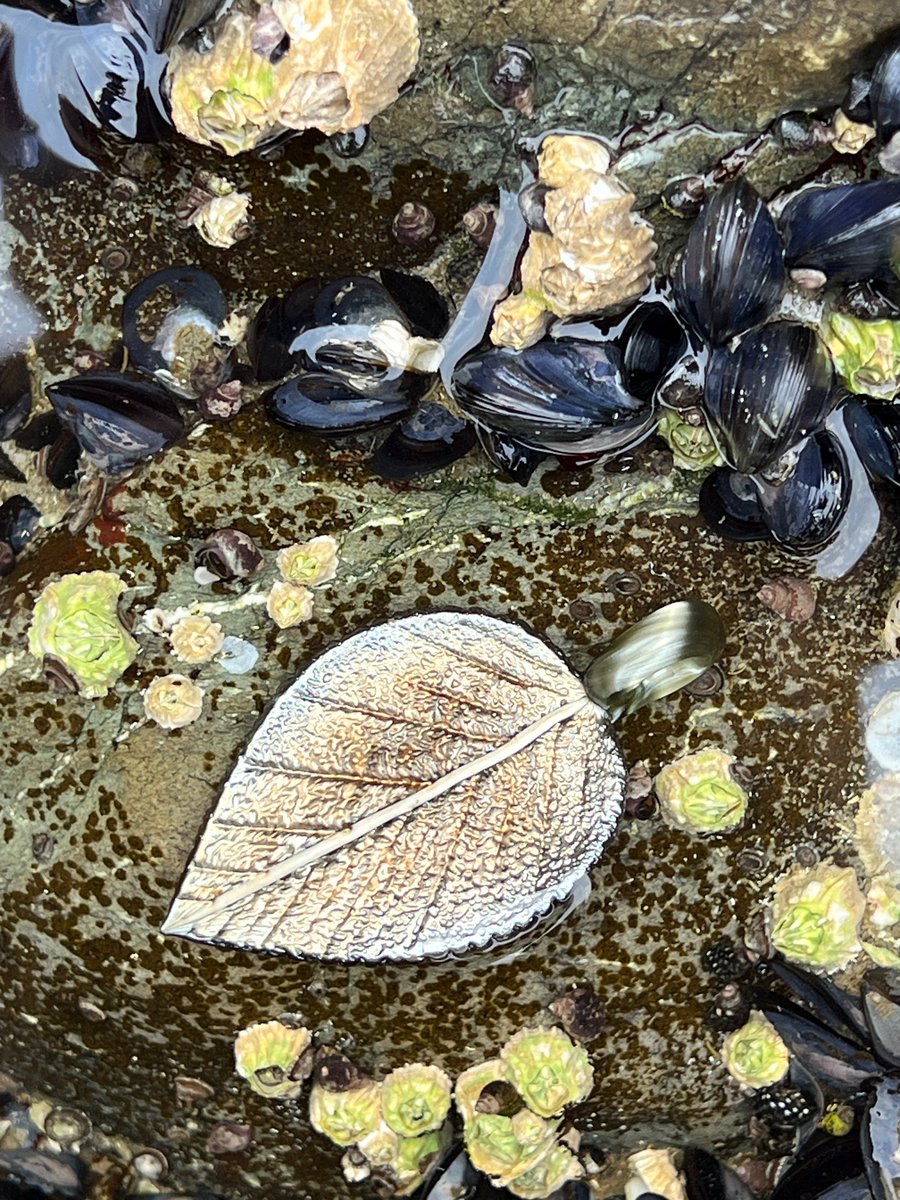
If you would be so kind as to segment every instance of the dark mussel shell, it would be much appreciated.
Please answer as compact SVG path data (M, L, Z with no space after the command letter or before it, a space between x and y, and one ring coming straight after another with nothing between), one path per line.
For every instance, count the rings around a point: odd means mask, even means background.
M114 372L97 372L76 376L48 387L47 395L61 421L75 434L86 454L100 469L114 474L126 470L179 440L186 434L184 422L175 404L164 389L147 381L132 379Z
M864 72L857 72L850 78L845 96L841 103L840 107L844 114L853 122L871 125L873 120L871 102L871 74Z
M817 1139L811 1140L807 1147L792 1161L778 1181L770 1200L835 1200L869 1200L870 1194L865 1181L863 1155L859 1138L854 1136L840 1137L822 1135Z
M879 60L872 75L869 94L872 120L882 148L878 159L884 169L893 173L900 173L900 86L900 44L895 44L884 52Z
M754 1200L753 1194L740 1178L712 1155L696 1146L688 1146L683 1151L682 1169L690 1200Z
M776 955L765 962L765 971L772 975L791 990L811 1016L845 1036L862 1044L868 1041L869 1032L862 1006L858 997L844 990L827 977L814 974L786 961L781 955Z
M31 541L39 525L41 514L35 505L24 496L15 494L0 504L0 541L7 543L17 555Z
M130 0L130 5L152 39L156 50L162 52L174 45L189 33L198 29L213 17L219 5L219 0Z
M43 462L43 472L50 483L59 490L64 490L75 485L77 480L81 449L78 438L68 429L62 431L58 437L47 450Z
M652 400L659 385L688 349L688 340L683 327L668 304L657 301L649 301L638 305L626 322L617 340L622 353L622 377L625 388L632 395L643 401Z
M849 401L842 407L849 436L866 470L873 479L889 481L900 486L900 405L875 399L870 399L863 402Z
M763 322L778 309L785 289L786 279L781 239L767 207L755 189L742 177L724 185L703 207L693 226L673 280L675 301L682 316L694 330L713 345L719 345Z
M469 452L476 443L476 434L473 426L437 402L425 402L391 432L370 460L371 469L384 479L396 481L410 480L446 467Z
M348 277L326 285L320 292L314 304L314 322L318 325L343 324L373 325L383 320L400 320L414 335L435 338L442 337L449 323L449 314L446 302L432 285L420 277L390 268L381 268L378 279L367 276Z
M896 988L891 987L884 972L871 972L862 982L862 997L866 1023L871 1037L871 1043L878 1060L893 1071L900 1071L900 997Z
M153 50L139 28L127 31L107 20L78 26L57 21L11 6L1 6L0 23L5 30L0 41L0 69L3 75L4 117L2 154L15 165L28 168L44 164L48 153L73 166L94 170L90 157L84 152L85 132L93 127L106 126L129 138L157 135L166 119L161 83L167 60Z
M299 283L283 297L272 296L263 303L249 327L247 334L247 349L257 382L268 382L281 379L307 363L303 353L293 355L289 348L297 335L314 324L313 307L316 298L325 286L322 278L310 278Z
M834 395L834 375L830 357L813 330L794 323L776 323L747 334L734 351L718 349L711 356L704 389L706 409L725 458L739 471L753 474L774 462L799 441L822 426L832 406Z
M154 273L137 284L125 297L122 308L123 341L128 353L130 365L166 384L170 380L174 357L173 341L179 329L196 325L211 342L227 315L227 302L224 292L213 276L199 269L187 267L171 267ZM196 386L177 386L174 381L169 385L180 395L196 395L221 382L225 372L223 360L219 359L204 367L204 379Z
M769 1002L765 1009L765 1015L776 1029L792 1054L819 1083L830 1092L850 1098L856 1096L880 1071L879 1065L870 1054L836 1032L805 1016L775 1007Z
M380 386L372 386L364 392L356 389L340 378L326 373L308 371L288 380L268 393L265 398L266 411L274 421L296 431L324 436L337 436L371 431L391 423L407 415L418 397L416 386L419 380L406 378L405 374Z
M615 346L595 342L545 339L521 351L496 346L477 351L463 359L453 375L453 393L461 409L474 420L534 448L554 453L611 452L636 443L656 426L653 407L626 392L620 374L621 354Z
M700 510L710 529L720 536L732 541L747 542L769 539L771 535L763 513L755 483L751 477L726 467L720 467L712 471L704 480L699 493Z
M9 439L29 416L32 404L30 378L24 356L19 354L0 362L0 442Z
M527 485L537 467L547 458L546 454L522 443L509 435L476 425L478 440L484 452L493 465L497 467L507 475L516 483L523 487Z
M383 286L405 316L414 335L437 339L442 337L447 330L450 320L447 302L432 284L421 277L391 268L382 268L379 273Z
M789 201L778 219L785 242L785 257L790 269L804 268L822 272L830 283L848 283L870 279L893 279L892 265L900 252L900 180L878 180L834 186L808 188Z
M317 278L304 281L282 298L272 297L261 306L248 332L248 352L258 381L272 381L303 370L333 370L354 387L366 386L369 380L381 378L386 370L382 352L367 341L366 331L383 321L395 321L414 336L438 338L445 332L449 319L446 303L433 286L420 278L384 267L380 280L368 276L348 277L327 284ZM321 337L318 351L308 350L311 332L334 329L334 338ZM348 327L348 337L340 337L340 326ZM421 396L429 385L426 381L418 388Z
M900 1079L895 1075L879 1080L875 1086L874 1093L863 1115L860 1138L867 1180L874 1200L897 1200L897 1166L898 1132L900 1125Z
M814 554L826 547L836 536L850 501L851 479L846 456L838 440L829 433L822 432L812 436L786 455L782 465L787 474L782 471L778 482L773 483L760 476L756 477L764 518L773 536L787 549L800 554Z

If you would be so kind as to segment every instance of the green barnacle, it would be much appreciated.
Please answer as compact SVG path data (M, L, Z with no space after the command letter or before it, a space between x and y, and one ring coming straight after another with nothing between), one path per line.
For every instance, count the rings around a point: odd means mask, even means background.
M236 1039L234 1049L236 1070L258 1094L272 1098L289 1098L298 1095L311 1069L311 1035L306 1028L292 1028L277 1020L255 1024L240 1031Z
M734 758L715 748L708 748L682 757L661 770L654 782L662 816L669 824L701 833L716 833L730 830L740 823L746 812L747 794L731 775Z
M572 1152L560 1143L554 1143L535 1166L513 1180L507 1185L510 1192L524 1200L543 1200L553 1194L567 1182L579 1179L584 1176L583 1166Z
M496 1186L506 1186L513 1180L533 1168L548 1151L555 1141L559 1121L547 1121L528 1109L524 1109L511 1118L497 1114L480 1113L465 1124L464 1133L466 1149L473 1167L491 1176Z
M423 1176L430 1166L449 1144L451 1135L448 1126L413 1138L400 1138L396 1156L392 1166L397 1183L395 1195L407 1195L414 1191L422 1181Z
M382 1103L384 1119L390 1127L403 1137L410 1138L438 1128L443 1124L451 1105L451 1081L438 1067L417 1063L401 1067L389 1073L383 1081Z
M851 392L892 400L900 393L900 321L883 320L869 321L832 311L824 323L822 336L831 353L835 367Z
M382 1115L382 1088L380 1083L368 1082L359 1087L338 1092L326 1090L319 1084L313 1084L310 1095L310 1120L313 1127L338 1145L347 1146L357 1143L380 1127Z
M722 1059L727 1069L734 1079L748 1087L759 1088L772 1085L784 1077L789 1067L790 1055L787 1047L771 1022L760 1011L753 1011L745 1024L725 1037L722 1049Z
M530 1108L541 1116L548 1117L558 1114L568 1104L585 1099L590 1093L593 1082L593 1074L586 1050L576 1044L562 1031L556 1028L540 1028L520 1030L501 1050L501 1058L507 1065L510 1081Z
M865 900L852 867L839 868L828 862L823 862L812 868L797 870L780 880L776 886L770 915L771 943L788 958L806 965L827 970L843 969L860 950L859 930L865 909Z
M672 409L666 409L660 419L657 432L672 450L675 468L693 471L700 471L722 464L724 461L705 420L699 410L693 409L686 413ZM696 413L700 420L685 419Z
M126 589L122 580L112 572L98 571L66 575L45 587L36 602L28 635L30 653L39 658L50 656L60 661L75 678L83 695L90 698L104 697L113 684L133 661L139 650L138 644L120 622L117 611L118 599Z

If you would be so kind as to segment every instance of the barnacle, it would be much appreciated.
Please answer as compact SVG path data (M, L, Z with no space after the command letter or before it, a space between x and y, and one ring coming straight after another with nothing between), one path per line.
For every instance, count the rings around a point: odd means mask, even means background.
M506 1185L512 1194L526 1200L541 1200L552 1195L568 1181L582 1178L585 1170L575 1155L567 1147L555 1142L534 1166L511 1181Z
M809 869L800 869L782 878L776 886L770 916L772 944L791 960L828 970L844 968L860 950L859 928L865 909L865 901L852 867L838 868L827 861Z
M307 587L282 580L275 582L270 590L267 601L267 612L280 628L289 628L309 619L313 610L313 601L312 594Z
M139 649L138 644L119 621L117 610L118 599L125 590L125 583L117 576L105 570L66 575L45 587L36 602L28 635L29 651L37 657L50 656L59 660L75 679L82 694L92 699L105 696L111 686L133 661Z
M748 1021L725 1038L721 1052L724 1064L733 1078L746 1086L756 1088L769 1086L784 1078L789 1066L790 1055L787 1047L774 1027L760 1011L753 1011Z
M250 233L249 211L250 195L234 190L230 190L222 194L213 195L193 211L188 223L194 226L204 241L216 248L229 248Z
M545 1120L525 1107L513 1117L496 1114L478 1114L465 1124L464 1134L467 1153L474 1167L490 1175L496 1186L504 1186L536 1165L555 1143L558 1123Z
M540 1027L520 1031L501 1049L501 1058L507 1065L510 1081L533 1111L544 1117L550 1117L561 1112L566 1105L585 1099L590 1093L593 1082L593 1075L586 1050L572 1041L561 1029Z
M311 1087L309 1112L312 1126L338 1145L347 1146L354 1144L380 1128L382 1116L382 1089L380 1083L368 1082L358 1087L341 1091L331 1091L316 1083Z
M384 1078L382 1100L384 1119L391 1128L404 1137L411 1138L440 1127L447 1116L451 1101L451 1083L446 1074L437 1067L417 1063L395 1069Z
M333 579L336 574L339 558L337 541L332 536L322 535L305 542L287 547L279 551L276 557L276 564L283 578L290 583L310 587Z
M670 824L704 833L714 833L731 829L743 819L746 810L747 794L731 775L734 758L715 748L707 748L682 757L662 769L653 782L663 816Z
M165 729L181 728L195 721L201 714L204 690L184 675L173 673L155 678L146 689L143 700L145 715Z
M170 634L170 641L173 653L181 661L194 664L206 662L213 658L222 648L224 641L222 626L201 614L186 616L174 624Z
M627 1194L638 1196L646 1192L662 1197L666 1200L686 1200L685 1188L680 1174L673 1161L673 1153L671 1149L650 1147L627 1157L627 1164L639 1179L637 1190L626 1189Z
M253 1090L266 1097L293 1097L299 1094L304 1080L309 1072L301 1061L311 1047L311 1035L307 1029L290 1027L277 1020L254 1024L240 1031L235 1041L234 1052L237 1073L247 1080Z
M883 320L871 321L832 311L822 328L822 336L831 353L835 367L851 392L878 397L887 401L900 394L900 321Z
M698 422L686 420L681 412L673 409L666 409L661 416L657 432L669 446L673 454L674 465L683 470L700 471L723 463L723 459L706 422L702 417Z

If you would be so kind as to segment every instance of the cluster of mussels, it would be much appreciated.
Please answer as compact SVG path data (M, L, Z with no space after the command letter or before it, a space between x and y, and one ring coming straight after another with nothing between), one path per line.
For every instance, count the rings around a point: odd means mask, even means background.
M801 969L778 954L762 960L752 970L745 954L724 940L709 949L704 958L712 974L725 983L709 1014L710 1025L736 1038L754 1022L768 1029L763 1046L759 1036L737 1064L723 1049L726 1067L752 1094L753 1134L775 1154L772 1200L892 1200L896 1195L896 1154L900 1099L900 977L897 972L880 968L867 971L856 994L841 988L826 977Z

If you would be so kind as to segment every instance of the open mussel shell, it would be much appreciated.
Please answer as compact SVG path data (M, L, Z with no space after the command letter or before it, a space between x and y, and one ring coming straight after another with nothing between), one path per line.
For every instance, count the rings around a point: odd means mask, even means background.
M669 305L660 301L648 301L637 306L626 322L617 340L622 353L622 376L626 391L644 402L652 400L659 385L688 349L688 339L683 327Z
M834 387L833 367L827 351L812 329L798 324L776 323L747 334L735 350L717 349L711 357L705 383L705 406L721 449L729 463L739 471L750 474L767 467L807 435L821 428L832 406Z
M449 325L449 312L446 300L430 282L419 276L384 266L379 272L381 282L385 290L405 317L412 333L416 336L431 338L442 338Z
M725 630L718 612L705 602L694 599L674 602L657 609L617 636L589 667L584 677L584 687L591 700L605 708L613 720L633 712L654 700L668 695L696 679L722 656L725 644Z
M900 180L877 180L843 185L807 188L787 203L778 220L785 242L785 257L789 269L803 268L822 272L830 283L849 283L861 280L893 278L892 267L900 248Z
M193 397L221 382L225 375L225 352L214 346L218 330L227 316L227 300L221 287L211 275L197 268L173 267L156 272L139 283L125 297L122 308L123 339L130 365L161 382L179 395Z
M453 414L441 404L430 401L422 404L409 416L403 419L376 451L369 463L373 471L386 480L403 481L414 479L446 467L469 452L476 443L476 434L472 424Z
M900 405L876 399L863 401L848 401L842 409L850 438L866 470L873 479L900 485Z
M76 376L47 387L47 395L61 422L74 433L85 453L99 469L115 474L128 469L184 437L185 425L176 405L164 389L147 381L134 379L112 372L97 372Z
M850 499L851 479L847 461L840 443L830 433L822 432L810 437L786 455L779 467L777 482L771 482L765 477L755 476L764 518L772 535L787 549L802 554L814 554L826 547L836 535L845 516Z
M724 185L703 207L692 228L673 280L675 301L682 316L695 331L713 345L720 345L762 323L778 309L785 289L786 279L781 238L762 198L746 180L740 178Z
M396 421L409 413L418 397L415 392L416 379L402 375L379 387L375 386L365 392L357 390L345 381L328 373L307 371L273 389L265 397L266 411L275 422L295 431L323 436L338 436L371 431Z
M545 453L524 444L507 434L489 429L481 425L476 425L477 437L484 452L493 465L497 467L519 485L526 486L537 467L548 457Z
M699 493L699 504L702 515L713 532L726 539L741 542L765 540L772 536L765 520L757 489L752 477L727 467L719 467L712 471L704 480Z
M607 453L633 445L653 429L655 421L653 406L627 393L621 378L621 353L614 345L571 339L545 339L523 350L494 347L478 350L461 361L453 375L453 393L463 413L487 427L509 435L527 446L553 453Z
M316 298L324 286L324 280L320 278L309 278L298 284L284 296L274 296L267 299L262 305L248 328L246 341L249 358L257 381L263 383L282 379L305 363L305 356L292 354L289 348L300 332L314 324L313 308Z

